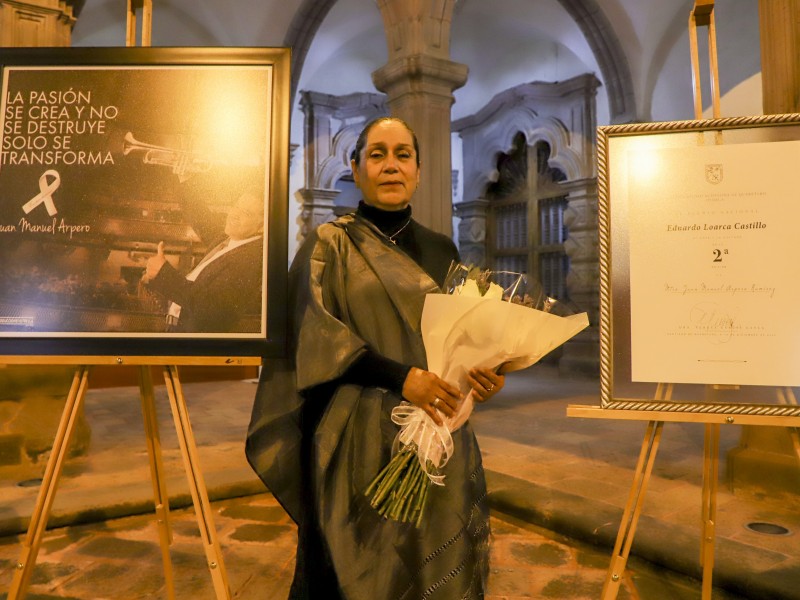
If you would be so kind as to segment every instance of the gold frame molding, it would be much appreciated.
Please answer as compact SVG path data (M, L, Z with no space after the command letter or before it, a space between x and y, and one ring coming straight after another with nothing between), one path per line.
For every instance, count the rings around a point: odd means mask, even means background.
M599 326L600 330L600 381L601 409L657 412L790 417L800 416L793 389L784 387L655 383L639 384L624 377L624 370L619 366L627 360L630 364L630 336L625 340L615 328L621 316L630 318L629 306L623 302L626 292L619 291L621 282L614 282L612 253L618 236L627 235L627 231L612 230L611 213L614 192L611 188L611 163L618 160L618 154L625 151L628 139L650 136L659 147L674 147L713 144L795 140L800 139L800 113L761 116L629 124L598 127L597 144L598 168L598 214L600 294Z

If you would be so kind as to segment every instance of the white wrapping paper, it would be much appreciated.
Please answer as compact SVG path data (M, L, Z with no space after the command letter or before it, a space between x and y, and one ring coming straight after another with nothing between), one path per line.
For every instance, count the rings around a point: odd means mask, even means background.
M393 421L402 426L396 442L406 445L413 442L417 446L421 465L434 483L442 485L442 476L433 476L426 464L429 459L438 470L445 465L453 450L449 433L460 428L472 412L473 403L466 377L468 371L474 367L503 368L504 373L532 366L548 353L574 336L589 325L586 312L563 317L499 299L492 289L484 296L479 296L476 286L473 294L466 288L461 295L431 294L426 296L421 323L422 335L427 356L428 369L459 388L465 396L456 415L444 419L445 427L438 427L422 409L403 401L393 412Z

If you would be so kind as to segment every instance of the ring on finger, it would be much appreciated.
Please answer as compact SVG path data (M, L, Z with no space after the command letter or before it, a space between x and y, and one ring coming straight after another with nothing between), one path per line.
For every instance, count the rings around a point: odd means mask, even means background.
M441 399L437 397L432 403L433 407L438 408L441 406L442 401Z
M486 388L489 392L493 391L494 387L494 384L491 384Z

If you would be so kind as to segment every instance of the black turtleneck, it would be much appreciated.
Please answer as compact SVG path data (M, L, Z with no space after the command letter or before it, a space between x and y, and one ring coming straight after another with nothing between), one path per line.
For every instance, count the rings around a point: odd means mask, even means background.
M441 286L452 261L459 260L457 248L451 239L424 227L412 219L410 205L398 211L387 211L367 204L361 200L357 210L357 215L371 222L387 237L387 241L392 241L411 258ZM368 387L381 387L402 394L402 388L411 366L394 361L368 347L365 351L340 378L342 383L352 383Z
M359 203L356 213L372 223L388 237L406 225L411 218L411 206L409 205L402 209L394 211L384 210L370 205L362 200Z

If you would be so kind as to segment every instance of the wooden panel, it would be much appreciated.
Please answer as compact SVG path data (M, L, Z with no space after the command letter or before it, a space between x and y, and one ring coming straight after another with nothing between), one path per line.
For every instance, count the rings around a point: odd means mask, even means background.
M185 383L216 381L231 381L258 377L258 366L233 366L215 367L205 366L181 366L179 370L181 382ZM89 383L91 389L138 385L138 367L133 365L113 366L100 365L92 368ZM154 383L163 385L162 366L150 366Z

